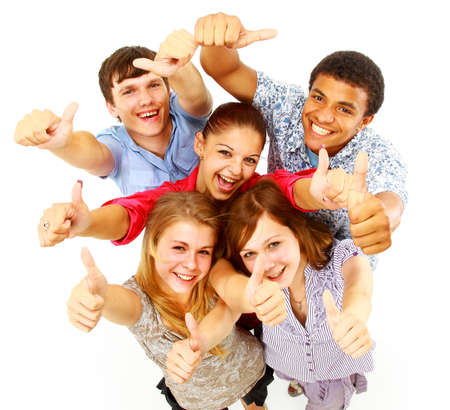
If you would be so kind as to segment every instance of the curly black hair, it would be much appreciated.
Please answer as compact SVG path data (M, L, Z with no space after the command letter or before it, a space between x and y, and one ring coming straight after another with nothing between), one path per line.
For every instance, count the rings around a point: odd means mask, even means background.
M309 85L309 90L311 90L313 84L319 74L323 74L328 75L338 80L341 80L354 86L360 87L366 91L368 96L368 101L365 116L369 116L374 114L378 111L382 104L384 99L384 80L380 68L368 57L356 51L337 51L327 56L322 60L318 64L311 73Z

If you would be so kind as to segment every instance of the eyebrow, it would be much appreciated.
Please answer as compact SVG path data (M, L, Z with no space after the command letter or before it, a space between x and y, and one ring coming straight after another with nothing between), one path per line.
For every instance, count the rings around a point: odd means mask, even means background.
M232 151L234 151L234 149L230 146L226 145L228 144L219 143L215 145L217 146L215 147L219 146L223 146L226 147ZM254 153L255 154L250 154L247 156L255 156L259 158L260 156L260 154Z
M183 244L181 245L188 246L189 248L189 244L185 242L178 240L172 240L172 243ZM201 249L205 249L214 248L214 245L206 245L200 248Z
M343 101L339 101L338 104L341 105L346 106L350 108L351 108L356 111L357 109L355 105L349 102ZM320 89L316 88L312 89L312 91L314 91L321 95L321 96L326 97L327 97Z
M279 234L275 234L265 240L263 244L266 245L266 244L271 242L272 240L273 242L273 239L282 236ZM251 249L245 248L240 251L240 252L251 251L253 250Z

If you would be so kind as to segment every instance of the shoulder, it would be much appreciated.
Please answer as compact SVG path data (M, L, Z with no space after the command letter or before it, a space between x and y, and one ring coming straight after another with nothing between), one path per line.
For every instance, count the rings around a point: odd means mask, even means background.
M201 117L197 117L190 114L185 111L181 106L179 102L178 95L173 91L171 91L169 102L170 108L170 112L172 119L175 123L180 122L192 122L201 124L205 124L209 117L211 113Z

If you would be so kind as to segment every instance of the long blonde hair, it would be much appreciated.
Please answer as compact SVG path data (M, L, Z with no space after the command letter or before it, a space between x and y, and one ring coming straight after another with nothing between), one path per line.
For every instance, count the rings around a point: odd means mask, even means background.
M166 293L159 284L160 279L155 269L155 258L158 242L165 229L177 222L184 221L191 221L208 226L215 232L216 242L219 236L221 225L217 209L214 202L201 193L193 191L194 192L176 192L168 193L159 198L149 215L142 245L141 258L136 277L136 281L144 292L149 296L164 322L174 331L188 339L189 332L185 324L185 311L180 306L175 296ZM192 291L189 305L191 313L197 321L201 321L212 308L212 303L217 297L214 290L208 281L207 275L196 284ZM222 355L221 349L217 347L211 350L212 354Z

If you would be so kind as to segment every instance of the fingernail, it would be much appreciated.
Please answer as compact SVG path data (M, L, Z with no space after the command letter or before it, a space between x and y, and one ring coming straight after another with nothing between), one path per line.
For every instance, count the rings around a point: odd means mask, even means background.
M81 186L82 189L83 185L83 181L79 179L78 181L77 179L77 184L78 182Z
M327 197L323 197L323 202L328 202L329 200Z
M323 143L321 146L321 149L325 149L325 145Z

